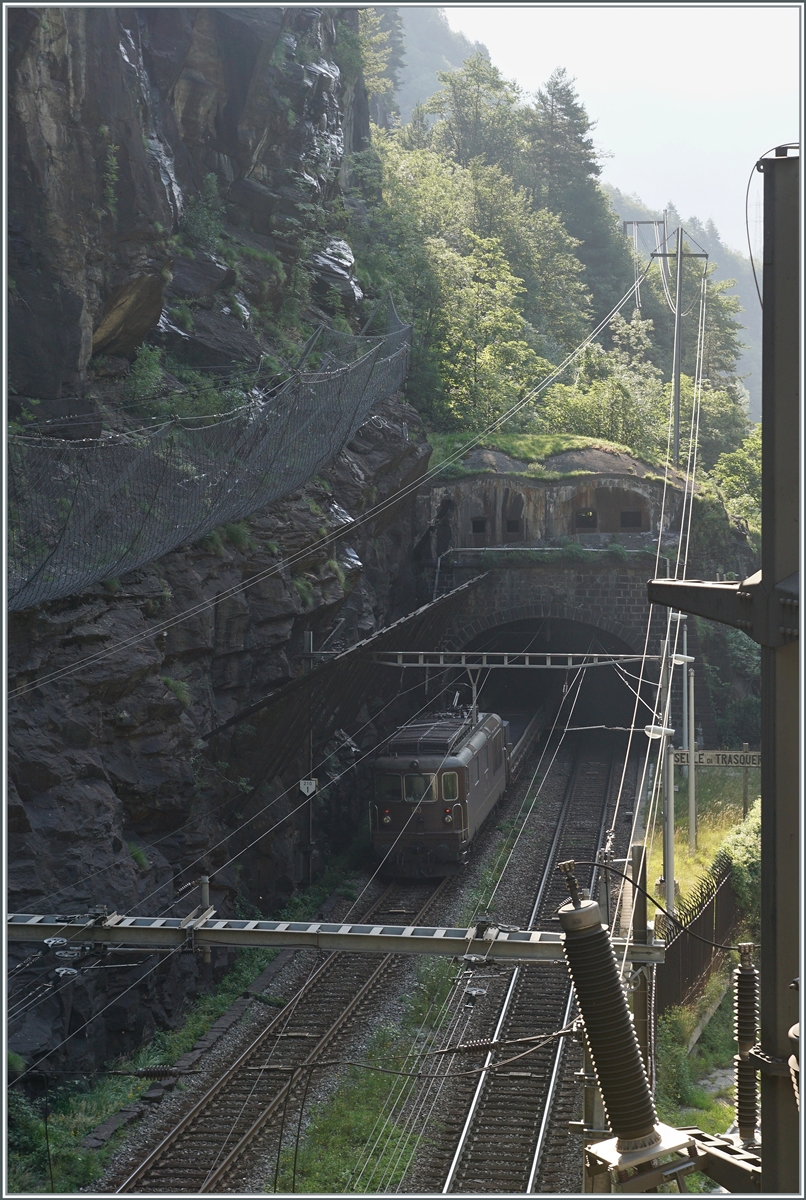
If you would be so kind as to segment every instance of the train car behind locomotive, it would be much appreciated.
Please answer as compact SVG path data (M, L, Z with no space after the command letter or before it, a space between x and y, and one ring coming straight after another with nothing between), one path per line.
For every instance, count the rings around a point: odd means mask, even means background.
M467 714L435 714L402 727L391 737L384 754L374 761L372 770L374 798L369 808L374 851L383 862L382 873L395 877L436 876L457 873L467 860L469 847L478 830L506 788L508 773L507 723L495 714L479 714L475 724Z

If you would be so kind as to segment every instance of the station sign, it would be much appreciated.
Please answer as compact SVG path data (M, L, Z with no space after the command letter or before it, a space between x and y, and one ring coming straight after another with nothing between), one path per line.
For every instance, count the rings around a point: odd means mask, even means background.
M693 761L695 766L752 767L761 767L761 752L746 751L712 750L699 750L694 752ZM674 765L684 766L689 764L689 752L684 750L676 750L673 754Z

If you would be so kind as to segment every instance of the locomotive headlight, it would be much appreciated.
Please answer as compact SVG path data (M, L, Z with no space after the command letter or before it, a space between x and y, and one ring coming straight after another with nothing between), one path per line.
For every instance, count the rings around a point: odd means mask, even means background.
M442 821L447 825L452 824L453 820L451 813L451 810L446 808L445 811L445 815Z
M391 822L391 818L388 810L386 810L383 815L382 822L383 824L387 825Z

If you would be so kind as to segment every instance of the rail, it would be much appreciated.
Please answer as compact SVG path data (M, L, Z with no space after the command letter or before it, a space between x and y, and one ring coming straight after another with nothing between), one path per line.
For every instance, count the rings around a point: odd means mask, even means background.
M232 1172L243 1167L246 1156L276 1114L285 1113L289 1100L308 1069L345 1029L363 1002L373 993L395 959L389 953L376 964L353 956L331 955L286 1006L126 1179L116 1191L156 1191L162 1195L182 1190L202 1194L221 1189L233 1190ZM446 880L420 889L426 894L416 902L415 915L423 916L445 886ZM380 912L389 913L388 898L395 893L395 885L390 885L364 916Z

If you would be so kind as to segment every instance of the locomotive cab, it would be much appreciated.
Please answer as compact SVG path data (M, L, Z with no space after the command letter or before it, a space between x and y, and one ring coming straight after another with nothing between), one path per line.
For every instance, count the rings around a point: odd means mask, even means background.
M507 750L505 725L496 714L480 714L475 724L466 715L438 714L426 720L404 726L391 738L385 753L373 762L373 801L370 807L373 848L382 862L383 874L404 877L456 874L467 860L469 847L479 827L503 792L507 782Z

